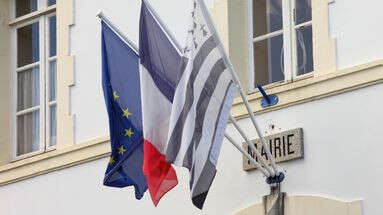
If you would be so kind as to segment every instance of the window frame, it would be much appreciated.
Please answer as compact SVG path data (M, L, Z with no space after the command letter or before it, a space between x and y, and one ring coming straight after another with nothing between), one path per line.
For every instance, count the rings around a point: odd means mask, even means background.
M51 120L50 116L50 111L52 106L56 106L56 137L57 135L57 79L56 82L56 93L55 100L49 102L51 93L50 90L50 73L50 63L54 61L56 61L56 80L57 78L57 40L56 43L56 55L50 57L50 42L51 40L50 35L50 31L49 18L55 16L56 16L56 27L57 25L57 18L56 11L45 16L45 40L46 38L45 45L46 49L45 50L46 55L45 62L45 68L46 66L45 74L46 72L45 79L45 111L46 109L45 115L46 119L45 121L45 125L47 125L45 131L45 151L51 151L55 149L57 144L57 136L56 139L56 145L50 146L50 140L51 142L50 134L51 130L50 121ZM56 41L57 39L57 30L56 32ZM48 0L47 0L47 4L48 4Z
M11 162L13 162L40 154L49 151L55 150L57 145L49 146L50 126L50 115L47 111L50 104L49 99L49 70L49 63L55 59L57 63L57 53L54 57L49 57L49 17L56 16L56 5L48 6L48 0L38 0L37 11L32 12L16 18L16 0L13 0L11 4L11 21L9 25L11 29L11 76L11 114L10 118L11 130ZM31 112L37 108L39 111L39 149L33 152L17 155L18 142L17 139L17 119L19 115L23 115ZM39 84L40 92L39 105L19 111L17 110L18 90L18 75L19 73L35 67L39 67ZM17 33L18 29L34 23L38 23L39 27L39 61L24 66L18 67L18 38ZM57 108L57 97L54 102ZM57 91L57 84L56 86L56 93Z
M288 27L291 29L292 51L292 64L291 81L297 80L304 79L308 77L312 77L314 71L311 71L307 73L302 75L298 75L298 61L297 40L297 35L296 31L300 28L310 26L312 27L312 10L311 13L311 20L298 24L297 25L296 10L296 0L290 0L291 5L290 12L290 25L292 26ZM313 28L312 31L312 37L314 36L313 33ZM313 0L309 0L311 1L311 6Z
M296 25L296 19L295 21L296 13L296 9L295 0L282 0L282 19L283 25L281 30L276 31L254 38L253 19L253 4L254 0L248 0L247 9L247 18L248 50L248 92L252 93L256 91L255 80L254 48L254 43L258 41L262 41L273 36L279 35L283 35L283 47L284 55L283 53L284 63L284 80L279 81L267 84L266 87L270 87L279 85L310 77L312 77L314 71L307 72L306 74L298 75L298 71L297 67L298 63L296 35L296 30L301 27L312 26L312 20Z

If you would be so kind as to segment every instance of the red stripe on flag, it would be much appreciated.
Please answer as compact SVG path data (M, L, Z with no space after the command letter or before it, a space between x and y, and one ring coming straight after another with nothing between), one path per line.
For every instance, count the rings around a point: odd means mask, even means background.
M164 195L178 184L176 173L174 169L171 164L167 162L165 156L160 153L148 140L144 140L144 154L143 171L145 176L146 176L148 188L153 202L156 207L160 200Z

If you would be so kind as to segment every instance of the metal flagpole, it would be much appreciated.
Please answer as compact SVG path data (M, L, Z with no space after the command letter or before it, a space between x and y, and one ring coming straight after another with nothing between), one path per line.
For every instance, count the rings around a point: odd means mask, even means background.
M132 49L137 53L135 54L139 55L139 50L137 46L129 39L117 28L114 25L104 14L101 10L96 16L98 17L108 25L121 39L129 45L131 49Z
M177 40L176 40L174 36L168 28L166 24L162 21L160 17L153 8L150 3L146 0L141 0L145 3L149 10L155 18L156 20L166 33L170 39L172 43L176 46L179 52L182 53L182 49L180 45Z
M261 164L260 164L245 151L242 148L238 143L236 143L234 139L229 136L229 135L225 133L226 140L227 138L232 144L234 146L244 155L245 155L247 159L248 159L267 177L270 177L270 173L263 168Z
M225 136L240 152L244 155L259 169L263 172L266 177L274 176L274 173L267 165L257 149L254 150L255 147L252 145L246 136L243 132L239 126L237 129L244 138L247 143L256 154L257 156L267 169L267 170L264 169L261 164L260 164L246 152L242 149L240 145L235 142L229 135L225 134ZM105 15L101 10L96 16L100 18L103 21L123 40L138 54L139 50L137 46L128 38L117 28L115 26ZM149 5L146 0L142 0L145 1L148 5L148 7L150 7L150 3ZM168 31L165 26L161 26L165 29L164 30ZM235 120L231 115L230 118ZM168 37L172 37L170 33ZM174 43L178 43L175 40ZM160 22L161 22L159 18L158 20Z
M270 152L265 142L265 139L261 132L261 131L255 119L254 113L251 109L250 105L243 91L241 84L233 66L228 57L225 50L217 31L212 21L211 17L203 0L197 0L201 6L201 9L204 14L204 15L208 17L206 20L207 24L209 27L213 32L211 33L215 34L218 41L218 48L220 51L224 56L224 60L225 64L229 67L229 69L240 92L241 97L243 101L250 116L252 122L260 139L263 146L266 152L267 156L270 160L271 161L271 165L276 173L278 174L278 169L276 165L275 161Z
M256 153L256 156L259 160L261 164L265 167L272 177L274 177L277 172L275 174L274 172L268 165L265 160L261 155L259 151L255 148L254 144L248 139L246 135L242 129L239 125L238 122L233 118L235 117L230 116L230 120L243 138L247 144L251 149L253 151Z

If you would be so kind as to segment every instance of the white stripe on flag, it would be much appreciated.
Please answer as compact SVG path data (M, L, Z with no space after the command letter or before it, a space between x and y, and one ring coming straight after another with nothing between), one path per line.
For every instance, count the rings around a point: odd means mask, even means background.
M227 91L222 89L227 89L231 81L231 76L227 69L221 74L219 81L211 98L205 116L204 123L203 121L202 137L197 149L194 153L193 158L198 158L198 161L193 160L195 175L193 185L193 189L207 161L213 141L214 133L216 122L219 118L220 109L221 105L224 100Z
M206 72L200 72L197 76L194 85L194 102L185 122L182 137L182 144L180 145L180 149L175 161L174 160L174 164L182 166L185 156L187 150L191 142L193 136L194 126L196 114L196 104L200 96L205 83L210 73ZM168 139L175 128L175 125L185 104L187 82L182 83L180 82L179 86L176 91L176 94L173 105L172 115ZM215 64L221 57L217 48L214 48L210 53L203 63L201 67L200 71L211 71ZM191 60L189 63L190 64L194 63ZM183 99L177 99L181 97Z
M232 102L236 94L237 90L236 86L232 83L231 82L230 88L229 88L224 102L222 105L222 109L218 120L217 123L216 133L214 137L214 141L211 150L210 156L209 159L216 167L218 159L221 147L223 142L223 138L227 124L227 121L229 117L231 108L232 106Z
M142 112L143 128L144 138L150 141L157 149L161 154L166 154L167 136L169 125L169 118L172 104L169 101L160 91L157 87L152 78L147 70L144 66L140 65L141 73L140 79L142 88L141 86L142 95L141 99L142 103Z

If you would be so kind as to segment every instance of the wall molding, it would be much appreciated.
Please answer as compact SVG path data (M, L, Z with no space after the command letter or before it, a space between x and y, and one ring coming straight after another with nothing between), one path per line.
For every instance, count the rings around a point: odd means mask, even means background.
M259 114L277 110L283 108L316 100L336 95L383 82L383 60L379 60L373 62L337 71L319 76L311 76L304 79L264 87L268 94L276 94L279 98L279 103L276 105L265 109L261 107L260 103L263 96L258 92L250 94L248 97L250 104L256 114ZM242 98L235 98L231 112L233 116L239 119L248 117L248 114L241 99Z
M28 158L2 166L0 166L0 186L2 186L51 172L74 166L95 160L107 157L110 155L110 144L109 137L103 137L80 144L71 146L64 149L51 151Z
M291 106L335 95L357 89L379 83L383 83L383 60L381 60L339 71L331 74L318 77L313 76L299 81L287 83L277 86L269 87L268 92L272 94L277 94L280 100L279 104L270 108L262 109L260 105L260 100L262 96L258 93L254 93L248 96L251 105L255 109L255 113L260 113L272 111ZM1 166L0 167L0 186L6 185L12 183L40 175L85 163L91 161L110 156L110 144L109 137L103 137L97 139L74 145L61 148ZM248 117L246 109L240 99L236 97L231 112L237 118L244 118Z
M334 0L323 0L319 1L313 0L312 3L312 19L313 41L313 48L314 70L314 75L317 76L324 75L336 71L336 39L331 38L329 30L329 9L328 5L334 2Z
M74 23L73 0L59 0L57 3L57 149L60 149L72 146L74 143L74 117L70 111L70 89L74 84L74 56L71 55L70 46L70 28Z
M217 31L226 51L228 52L229 50L229 41L228 22L228 4L227 0L215 0L212 8L209 8L212 18L217 29Z
M228 44L229 56L232 63L237 73L239 79L242 84L243 89L247 91L251 88L252 83L248 80L252 78L249 77L250 65L251 63L249 53L250 55L249 34L249 22L252 20L248 20L248 14L249 0L225 0L227 5L227 13L228 25L226 26L228 33Z

